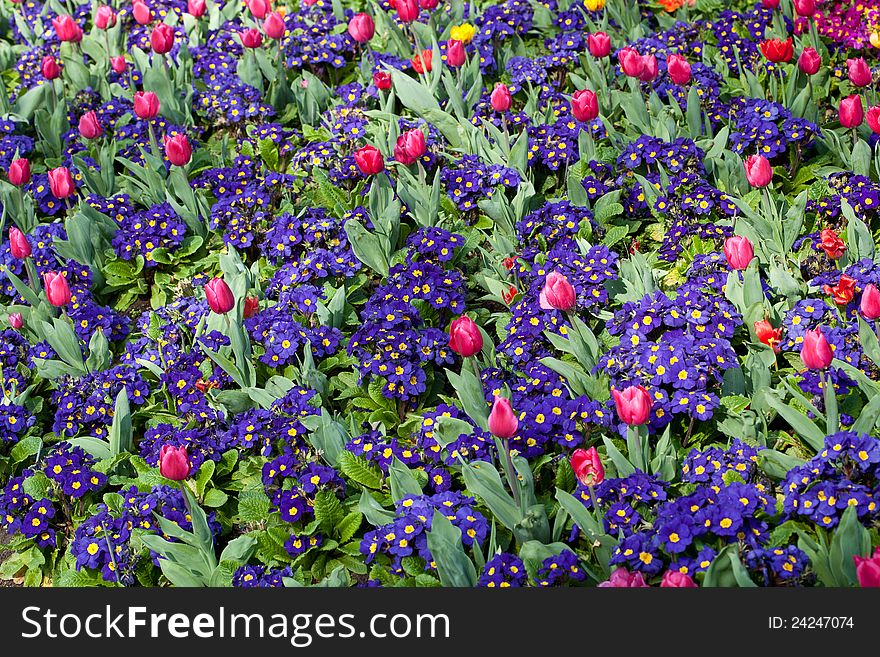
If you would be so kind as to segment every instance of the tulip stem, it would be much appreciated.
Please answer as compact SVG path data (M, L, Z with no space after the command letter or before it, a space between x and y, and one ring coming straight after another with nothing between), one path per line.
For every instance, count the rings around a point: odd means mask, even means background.
M826 435L831 435L835 433L839 430L839 419L836 392L831 378L830 373L826 376L826 371L822 370L820 373L821 386L823 390L825 404L826 424Z
M589 484L588 488L590 495L592 506L593 514L597 523L599 529L601 532L604 528L602 520L602 516L599 511L598 503L598 499L595 493L594 486Z
M475 355L467 359L467 360L471 361L471 364L478 382L482 385L481 374L481 369L477 359Z
M638 426L627 425L627 436L626 440L629 453L630 460L633 466L645 472L648 472L644 464L643 452L641 442L641 438Z
M519 487L519 481L516 475L512 460L510 453L509 443L508 439L501 439L505 470L511 488L516 506L522 511L522 505Z
M32 257L25 258L25 266L29 280L29 284L37 296L39 296L41 289L37 272Z

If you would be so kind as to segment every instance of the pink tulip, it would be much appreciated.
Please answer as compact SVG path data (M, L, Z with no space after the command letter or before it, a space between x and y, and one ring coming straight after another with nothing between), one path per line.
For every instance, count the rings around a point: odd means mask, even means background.
M647 390L642 385L630 386L621 391L611 388L617 413L622 422L630 426L640 426L648 422L653 404L653 400Z
M658 65L655 55L650 54L643 57L643 64L641 73L638 77L643 82L651 82L657 77L659 72Z
M252 49L260 47L263 41L262 34L257 28L250 28L239 33L239 37L243 47Z
M672 54L667 59L667 71L673 83L680 86L684 85L690 82L691 78L691 66L687 60L682 56L677 54Z
M880 318L880 290L873 284L868 284L863 291L860 303L860 311L863 317L869 320L874 320Z
M847 59L848 78L855 87L864 87L871 84L873 77L872 71L863 57Z
M59 40L63 42L67 42L78 43L82 40L83 32L81 28L74 20L71 16L65 14L52 19L52 23Z
M382 155L378 149L371 145L366 145L357 150L354 154L355 162L360 172L365 176L376 175L384 170L384 160Z
M167 479L175 481L183 481L189 476L191 469L191 464L186 447L177 447L166 444L160 449L159 462L160 474Z
M165 23L160 23L154 27L150 38L152 50L157 54L162 55L166 54L171 51L174 45L175 36L173 28L169 25Z
M490 96L490 102L493 109L497 112L506 112L510 108L512 101L511 94L508 86L500 82L495 84L494 88Z
M205 285L205 293L210 309L217 314L226 314L235 306L235 299L233 294L227 283L222 279L218 278L214 278Z
M664 574L660 586L667 588L698 588L698 586L690 575L676 570L667 570Z
M815 75L818 71L822 63L820 54L813 48L807 47L802 52L798 60L798 65L800 70L807 75Z
M207 7L205 0L187 0L187 13L196 18L200 18L206 13Z
M120 56L111 57L110 60L111 67L114 72L118 74L124 73L127 69L127 64L124 56L120 55Z
M493 406L488 419L488 427L491 434L504 440L508 440L517 434L518 428L518 417L513 413L510 400L506 398L496 395L494 398Z
M401 163L408 166L416 163L426 152L426 143L424 134L421 130L416 128L405 132L398 137L394 150L394 159Z
M42 276L44 289L49 303L53 306L58 307L63 307L69 304L71 299L71 292L67 280L62 274L52 271L46 271Z
M573 452L570 458L570 463L575 475L582 485L589 486L598 485L602 483L605 476L605 472L598 453L594 446L587 450L578 449Z
M451 39L447 41L446 58L447 65L453 68L457 68L463 65L466 60L466 54L464 46L460 40Z
M609 36L604 32L598 32L588 35L588 47L592 56L596 58L603 58L609 56L611 49L611 41Z
M347 30L352 39L361 44L366 43L371 40L375 32L375 25L373 19L369 14L361 12L354 15L349 21Z
M575 307L576 301L576 293L574 288L565 276L559 272L553 271L547 277L543 287L539 295L539 304L542 309L547 310L554 309L564 311L570 311Z
M393 5L397 12L400 20L404 23L408 23L412 22L418 18L420 11L418 0L394 0Z
M388 72L384 71L378 71L373 74L373 83L378 90L387 90L391 88L392 83L391 76Z
M9 230L10 253L16 259L23 260L29 257L33 251L27 238L21 230L13 225Z
M269 0L247 0L246 4L251 13L256 19L260 20L264 19L271 10L271 5Z
M136 22L140 25L148 25L152 20L152 13L149 7L144 2L134 2L132 8L132 12Z
M750 155L744 162L747 180L753 187L760 188L766 187L772 181L773 173L772 167L768 159L761 155Z
M740 236L733 236L726 239L723 249L725 256L730 267L735 270L745 270L754 257L754 251L752 243L746 237Z
M283 17L277 12L271 12L265 19L263 23L263 28L266 34L270 39L279 40L286 34L286 25Z
M93 110L84 114L80 119L78 123L78 129L80 134L83 138L91 140L101 136L103 133L103 129L97 117L96 112Z
M643 73L645 62L641 55L633 48L628 47L618 51L618 59L622 70L625 76L639 78Z
M598 100L596 94L590 90L580 90L573 93L571 104L572 113L577 120L581 122L591 121L597 118L599 114Z
M68 168L64 167L59 167L49 171L48 174L51 192L56 199L64 199L74 194L75 190L73 179Z
M871 557L854 556L853 558L856 568L856 574L860 586L864 588L875 588L880 587L880 547L877 547Z
M801 358L805 366L812 370L822 370L828 367L833 359L833 352L830 346L820 328L806 331L801 350Z
M809 17L813 16L816 10L815 0L794 0L794 7L797 14L803 17Z
M190 161L192 153L192 148L187 139L186 135L179 133L171 137L166 137L164 142L165 150L165 155L172 165L179 166L184 166Z
M483 338L478 326L469 317L464 315L452 321L450 328L449 347L456 353L464 357L468 357L473 356L481 351L483 347Z
M612 573L608 580L600 583L597 586L601 588L645 588L649 586L645 581L642 573L638 572L632 573L624 567L618 567Z
M152 92L143 92L139 91L134 94L133 105L135 115L144 120L151 120L157 116L160 108L160 103L156 94Z
M7 174L9 181L12 185L20 187L26 184L30 181L31 174L29 161L24 158L19 158L12 161L9 167Z
M45 55L41 62L41 73L46 80L53 80L59 77L61 73L61 68L53 56L49 55Z
M841 100L839 107L839 120L842 126L846 128L856 128L862 124L864 117L864 112L861 98L857 93Z
M106 5L102 5L96 10L94 22L95 27L101 30L105 30L111 27L115 26L117 18L116 14L112 7Z
M8 320L12 329L18 330L22 328L23 324L23 318L21 313L10 313L8 316Z

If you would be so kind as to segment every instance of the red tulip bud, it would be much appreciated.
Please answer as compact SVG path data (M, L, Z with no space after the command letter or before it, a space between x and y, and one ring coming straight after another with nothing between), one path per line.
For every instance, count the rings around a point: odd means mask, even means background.
M407 166L415 163L426 153L426 143L424 133L419 129L412 129L402 134L398 137L394 151L394 159Z
M152 49L156 54L163 55L171 51L174 45L175 36L173 28L169 25L165 23L160 23L153 28L150 39Z
M872 71L864 58L847 59L848 78L855 87L864 87L871 84L873 77Z
M382 90L387 90L391 88L392 81L390 73L383 71L378 71L373 74L373 82L377 89Z
M94 24L98 29L105 30L111 27L115 26L117 18L115 11L110 6L102 5L96 11L94 20Z
M760 49L765 58L771 62L777 63L790 61L793 57L793 41L790 37L786 40L776 39L769 39L760 43Z
M134 112L139 119L150 120L157 116L160 108L160 103L156 94L152 92L136 92L133 99Z
M842 126L846 128L856 128L862 124L864 117L864 112L861 97L855 94L841 100L839 107L839 119Z
M518 430L518 417L513 413L510 400L506 398L496 395L494 401L488 420L488 427L491 434L502 439L509 439L516 435Z
M256 19L260 20L266 17L266 15L271 11L271 5L269 0L247 0L247 6L251 13Z
M570 458L570 463L576 477L585 486L592 486L601 484L604 479L605 473L598 452L594 446L587 450L578 449L573 452Z
M466 54L464 46L461 40L451 39L447 42L446 57L446 61L447 65L453 68L458 68L464 64L466 60Z
M8 316L8 320L12 329L18 330L22 328L23 324L23 318L21 313L10 313Z
M29 160L20 157L19 159L13 160L9 167L7 174L10 183L15 186L22 186L28 183L31 177Z
M630 386L621 391L611 388L617 413L622 422L630 426L644 425L648 422L653 404L653 400L645 387L640 386Z
M48 302L54 307L63 307L68 305L71 299L71 292L67 280L62 274L51 271L42 273L43 283Z
M159 462L160 474L167 479L175 481L183 481L189 476L191 469L191 464L186 447L176 447L165 443L160 450Z
M673 83L680 86L684 85L690 82L691 78L691 66L687 60L682 56L677 54L672 54L667 59L667 71Z
M753 187L760 188L766 187L772 181L773 173L772 167L768 159L760 155L751 155L744 162L747 180Z
M20 260L25 259L31 255L32 249L30 244L27 238L21 230L12 225L9 230L10 251L13 257Z
M234 307L235 303L234 295L226 282L222 279L218 278L214 278L205 285L205 292L208 303L212 311L218 314L226 314Z
M798 60L798 65L800 70L807 75L813 75L817 73L822 63L820 54L813 48L807 46L803 51Z
M842 256L846 249L846 245L840 237L832 230L827 228L820 231L820 246L829 258L833 260L837 260Z
M833 351L830 346L820 328L807 331L804 337L801 350L801 358L805 366L812 370L822 370L828 367L833 359Z
M61 73L61 68L53 56L49 55L45 55L42 60L41 65L41 70L43 77L47 80L53 80L59 77Z
M748 266L754 256L753 246L747 237L739 236L733 236L726 239L723 249L725 256L730 267L735 270L745 270Z
M144 2L134 2L132 9L132 12L136 22L140 25L148 25L152 20L152 13L149 7Z
M591 55L596 58L603 58L609 56L611 49L611 41L609 36L604 32L597 32L592 34L588 35L588 45Z
M357 150L354 154L354 158L357 166L361 173L365 176L376 175L384 170L384 160L382 155L378 149L370 145L366 145Z
M867 320L874 320L880 317L880 290L873 284L868 284L863 291L860 304L860 312Z
M65 42L79 43L82 40L83 32L81 28L70 15L62 15L52 19L52 24L60 41Z
M258 297L254 296L246 296L243 311L243 317L248 318L253 317L259 310L259 301Z
M261 46L263 40L261 32L256 28L250 28L239 33L239 37L242 44L245 48L257 48Z
M490 102L493 109L498 112L505 112L509 110L512 102L511 94L509 88L503 83L500 82L495 84L495 86L490 96Z
M825 284L822 289L825 293L832 296L834 301L838 305L843 306L852 301L855 295L856 287L856 280L844 274L842 274L837 284L833 286Z
M599 113L598 99L595 93L590 90L580 90L573 93L571 104L572 113L577 120L581 122L591 121L597 118Z
M192 149L185 134L179 133L171 137L166 137L164 142L165 150L165 155L172 165L179 166L184 166L190 161L192 153Z
M414 55L411 60L411 64L416 73L420 75L432 71L433 50L425 49L419 54Z
M373 19L369 14L361 12L354 15L350 20L348 24L347 30L352 39L359 43L366 43L372 38L375 32L375 25Z
M564 311L570 311L575 307L576 301L576 293L574 288L565 276L557 271L554 271L547 275L545 282L539 296L539 304L542 309L547 310L554 309Z
M127 69L127 64L124 56L120 55L120 56L111 57L110 62L112 70L118 74L124 73Z
M777 353L780 349L779 344L782 334L782 328L774 328L767 319L754 322L754 329L759 342L771 347Z
M478 326L468 317L464 315L452 321L450 328L449 346L456 353L464 357L470 357L480 352L483 347L483 338Z
M286 25L283 17L277 12L272 12L264 19L263 28L266 34L270 39L279 40L286 34Z
M74 181L68 168L64 167L59 167L49 171L48 174L51 192L56 199L63 199L69 197L75 193Z
M207 7L205 0L187 0L187 13L188 13L195 18L200 18L206 13Z
M94 139L101 136L103 133L103 129L97 117L96 112L92 110L83 115L80 119L78 125L78 129L81 136L86 139Z

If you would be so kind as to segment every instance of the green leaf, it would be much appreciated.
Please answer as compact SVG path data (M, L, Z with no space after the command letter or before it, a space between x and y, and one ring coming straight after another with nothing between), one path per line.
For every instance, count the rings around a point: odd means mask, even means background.
M447 517L435 509L431 531L426 532L428 547L436 565L443 586L450 587L472 587L476 585L477 579L475 567L465 553L461 540L461 530L452 524Z
M314 502L314 510L315 518L321 527L328 535L335 531L336 525L344 518L344 510L335 492L331 490L321 490L316 494Z
M756 587L742 563L739 557L739 544L731 544L724 547L715 558L706 572L703 582L703 587Z
M836 586L857 586L858 582L853 556L867 556L871 550L871 537L869 532L858 520L857 509L853 506L849 506L845 511L838 526L834 531L829 552L829 564Z
M114 415L109 434L109 442L112 456L115 456L124 452L129 452L132 450L133 440L132 427L128 395L124 386L123 386L117 396L115 402L114 411Z
M248 490L243 492L239 495L238 504L238 518L241 522L248 523L260 523L266 521L271 505L271 500L260 490Z
M383 508L367 490L363 490L357 508L372 526L377 527L390 523L396 518L394 513Z
M361 485L373 489L379 489L381 486L382 474L378 466L372 463L363 456L359 456L347 451L344 451L339 454L337 462L338 467L348 478Z
M395 455L392 461L389 465L389 470L392 499L396 502L408 495L418 496L422 494L422 489L417 480L408 467L404 464Z

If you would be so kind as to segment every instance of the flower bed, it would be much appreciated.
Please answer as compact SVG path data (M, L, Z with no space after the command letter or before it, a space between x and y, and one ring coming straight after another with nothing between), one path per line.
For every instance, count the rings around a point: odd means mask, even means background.
M876 234L880 204L876 47L880 47L880 10L871 3L794 0L749 2L597 0L570 2L394 0L387 2L147 0L106 5L31 1L4 5L0 199L3 205L0 445L0 524L5 535L0 579L30 586L880 586L880 290Z

